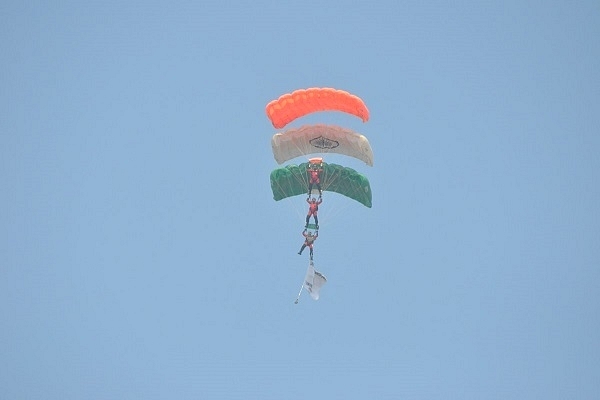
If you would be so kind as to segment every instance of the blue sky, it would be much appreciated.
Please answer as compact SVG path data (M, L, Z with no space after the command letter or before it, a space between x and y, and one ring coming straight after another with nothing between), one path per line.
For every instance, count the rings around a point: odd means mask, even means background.
M0 207L0 399L250 399L361 398L394 399L594 399L600 390L600 214L600 142L599 3L595 1L415 2L269 1L241 2L6 2L0 6L0 137ZM374 167L338 158L368 177L374 193L372 210L330 192L320 209L321 231L315 247L315 267L329 278L318 302L304 295L298 305L293 304L307 266L307 254L298 256L305 210L304 198L274 202L268 175L276 167L269 141L275 132L263 110L270 100L295 89L318 86L342 88L362 97L372 113L369 123L338 113L317 113L290 124L337 123L368 136L375 154Z

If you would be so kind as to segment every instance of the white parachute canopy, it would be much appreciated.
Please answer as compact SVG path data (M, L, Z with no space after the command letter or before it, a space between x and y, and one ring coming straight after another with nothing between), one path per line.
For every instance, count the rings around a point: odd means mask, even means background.
M289 129L282 133L276 133L272 138L272 148L274 157L279 165L294 158L309 154L324 153L335 153L345 155L356 158L364 162L369 166L373 166L373 153L369 142L366 137L349 129L333 125L315 124L317 125L307 125L296 128Z

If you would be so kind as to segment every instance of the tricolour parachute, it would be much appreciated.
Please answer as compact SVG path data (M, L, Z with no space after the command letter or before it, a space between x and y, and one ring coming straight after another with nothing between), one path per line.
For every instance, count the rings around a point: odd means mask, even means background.
M330 191L335 192L357 201L369 208L372 208L372 196L370 184L367 178L351 168L342 166L335 164L322 163L323 170L320 175L321 179L321 185L324 191ZM308 185L308 176L307 169L310 163L302 163L299 165L288 165L284 167L273 170L270 176L271 186L274 200L278 201L288 197L306 194Z
M369 120L369 112L364 102L357 96L345 91L331 88L309 88L297 90L291 93L285 94L267 104L266 108L266 112L274 127L278 129L285 127L288 123L307 114L319 111L338 111L348 113L356 116L360 118L365 122Z
M309 154L322 153L337 153L353 157L362 160L369 166L373 166L373 153L370 144L366 137L349 129L333 125L316 124L318 125L306 125L299 128L293 128L281 133L276 133L272 138L272 149L275 160L280 164L297 157Z

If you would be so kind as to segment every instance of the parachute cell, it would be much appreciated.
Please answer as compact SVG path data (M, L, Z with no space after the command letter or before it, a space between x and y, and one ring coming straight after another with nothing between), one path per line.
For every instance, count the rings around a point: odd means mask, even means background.
M309 88L297 90L291 93L285 94L267 104L266 108L266 112L274 127L278 129L285 127L288 123L307 114L319 111L338 111L347 113L360 117L364 123L369 120L369 112L364 102L357 96L345 91L331 88Z
M369 208L372 208L372 196L370 184L367 178L351 168L345 167L335 164L323 163L323 170L321 173L321 185L323 190L335 192L357 201ZM303 163L299 165L289 165L272 171L270 177L272 191L274 200L278 201L282 199L307 193L308 182L307 171L308 163Z
M293 128L281 133L275 134L272 138L272 149L275 160L280 164L297 157L309 154L322 153L337 153L353 157L365 162L368 166L373 166L373 153L370 144L366 137L349 129L333 125L316 124L318 125L306 125L299 128Z

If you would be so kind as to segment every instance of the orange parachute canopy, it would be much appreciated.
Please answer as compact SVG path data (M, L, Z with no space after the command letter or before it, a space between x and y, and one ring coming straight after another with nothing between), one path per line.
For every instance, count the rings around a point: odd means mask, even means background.
M369 112L363 100L356 96L348 92L331 88L310 88L297 90L291 93L285 94L267 104L266 108L266 112L274 127L278 129L285 127L288 123L298 118L317 111L339 111L351 114L361 118L365 123L369 118Z

